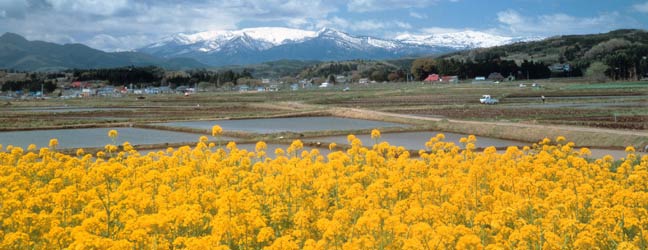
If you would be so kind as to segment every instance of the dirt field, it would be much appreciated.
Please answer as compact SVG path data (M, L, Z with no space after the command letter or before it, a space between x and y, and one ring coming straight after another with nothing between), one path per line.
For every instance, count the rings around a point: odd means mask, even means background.
M615 83L605 83L604 88L594 84L549 82L541 83L542 88L520 88L517 83L493 85L461 84L449 85L427 85L416 83L377 84L368 86L350 85L350 91L342 91L343 86L324 89L254 93L223 92L217 93L200 93L187 97L180 95L163 95L147 96L143 100L133 96L117 98L95 98L60 100L56 99L40 100L12 100L0 105L0 130L105 126L129 124L143 124L159 121L211 119L227 119L335 114L340 113L339 108L349 108L360 114L349 114L348 109L346 115L378 120L402 120L429 128L452 130L465 130L456 132L475 133L509 139L531 140L542 135L546 129L548 135L579 131L585 133L573 136L588 142L586 133L603 133L611 138L598 138L603 146L608 142L617 147L632 140L635 144L648 143L642 139L648 128L648 83L619 84L620 88L611 88ZM484 93L500 99L500 105L480 105L478 99ZM519 135L498 132L501 127L531 126L519 131ZM641 135L639 139L615 139L615 130L618 135ZM533 136L525 135L527 128L534 129ZM546 96L546 103L541 102L540 95ZM604 130L591 132L591 127Z

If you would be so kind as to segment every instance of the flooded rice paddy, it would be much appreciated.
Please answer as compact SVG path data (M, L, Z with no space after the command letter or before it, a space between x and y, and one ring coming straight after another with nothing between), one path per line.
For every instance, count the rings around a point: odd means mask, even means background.
M428 131L424 132L410 132L388 133L383 133L377 142L387 142L391 145L402 146L410 150L416 150L425 149L425 143L435 136L439 133L444 134L445 138L443 141L448 142L452 142L457 145L462 146L459 142L462 137L468 137L468 135L462 134ZM516 141L477 136L476 148L481 148L490 146L494 146L500 148L510 146L529 146L531 143ZM337 144L348 144L347 136L330 136L326 137L321 137L305 139L305 141L318 142L327 144L333 142ZM364 135L354 135L362 141L364 146L369 146L375 143L368 134Z
M0 132L0 144L5 146L9 145L18 146L25 148L30 144L34 144L38 147L47 147L50 139L54 138L58 139L59 144L58 148L84 148L101 147L113 143L112 139L108 136L108 131L113 129L118 131L117 144L121 144L127 141L133 145L144 144L158 144L188 142L198 142L200 134L177 132L148 129L116 127L110 128L95 128L73 129L37 130ZM222 140L234 140L234 138L222 138Z
M389 127L407 127L408 125L396 123L346 118L332 117L294 117L290 118L278 118L256 119L228 120L200 121L189 121L160 123L155 125L208 130L213 126L217 124L227 131L237 131L261 133L294 132L348 130L371 129Z
M50 139L55 138L59 140L59 149L84 148L98 148L113 143L121 144L127 141L134 145L163 145L167 143L186 143L194 146L201 134L161 130L124 127L110 127L103 128L36 130L0 132L0 144L4 146L11 145L25 148L34 143L38 147L47 147ZM217 124L227 131L240 131L260 133L293 132L321 131L326 130L352 130L391 127L404 127L409 126L404 124L334 117L296 117L292 118L284 118L233 120L172 122L157 124L171 127L180 127L209 130L213 125ZM364 146L371 147L374 143L383 141L395 146L401 146L409 150L417 150L426 149L425 144L429 139L441 132L445 135L444 142L453 142L461 147L460 138L469 136L465 134L430 131L385 133L376 141L372 140L369 134L359 134L355 136L362 141ZM490 146L494 146L501 149L510 146L529 146L533 143L477 136L476 148L484 148ZM330 151L327 147L330 142L343 145L348 143L346 135L308 138L301 139L305 142L316 143L321 145L318 149L321 155L326 156ZM592 158L600 158L606 155L610 155L617 159L625 157L626 153L622 150L598 149L590 149L592 153ZM285 150L289 145L282 144L268 143L266 151L268 157L276 157L275 150L279 148ZM251 143L237 144L238 149L244 149L251 152L255 151L255 144ZM110 129L118 130L119 135L115 142L107 135ZM232 137L220 137L222 148L230 141L238 141ZM316 148L306 146L298 152L309 151ZM148 150L143 152L157 152L157 150ZM212 142L216 139L209 137Z

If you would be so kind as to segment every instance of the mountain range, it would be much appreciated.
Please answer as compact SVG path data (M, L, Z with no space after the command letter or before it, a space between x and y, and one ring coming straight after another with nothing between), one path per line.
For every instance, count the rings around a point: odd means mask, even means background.
M366 36L357 36L333 29L326 28L316 31L274 27L261 27L248 29L211 31L188 34L180 33L130 52L106 52L88 47L82 44L66 44L62 45L41 41L29 41L17 34L6 33L0 37L0 68L30 71L42 71L75 68L85 69L92 68L105 68L129 66L147 66L152 65L172 69L203 68L230 65L244 65L281 60L324 61L334 61L358 59L376 60L435 55L469 49L494 46L541 39L537 37L502 37L474 31L467 31L441 34L419 35L402 34L393 39L385 39Z
M40 41L29 41L19 35L12 33L5 33L0 38L0 68L28 71L50 71L74 68L84 69L97 68L108 68L128 66L146 66L153 65L171 69L198 68L207 66L193 59L185 58L161 58L138 52L118 52L110 53L88 47L82 44L69 44L61 45L53 43Z
M139 49L136 51L164 58L183 57L192 58L206 64L215 66L232 65L241 65L286 59L293 60L311 60L330 61L358 59L391 59L412 56L433 55L475 48L496 46L518 42L543 39L539 37L503 37L475 31L465 31L441 34L419 35L400 35L393 39L385 39L366 36L356 36L329 28L313 31L275 27L261 27L238 30L220 30L186 34L182 33L174 35Z

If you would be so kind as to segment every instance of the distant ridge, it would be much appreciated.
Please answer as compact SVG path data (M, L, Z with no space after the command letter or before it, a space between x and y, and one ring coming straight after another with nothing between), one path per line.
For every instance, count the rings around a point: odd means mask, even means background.
M13 33L5 33L0 38L0 68L28 71L45 71L75 68L85 69L94 68L108 68L134 65L135 66L147 66L151 65L174 69L206 67L207 66L192 59L182 58L159 58L150 55L137 52L121 52L109 53L94 49L82 44L69 44L61 45L53 43L40 41L29 41L20 35Z
M605 61L605 57L614 55L617 52L622 52L627 56L641 58L648 55L648 31L641 29L618 29L606 33L575 35L564 35L551 37L541 40L510 44L480 49L454 52L441 56L444 58L453 58L459 60L475 60L475 56L490 54L491 55L496 55L502 59L520 61L524 60L537 61L549 64L558 63L568 63L575 67L583 66L587 66L591 63L597 61Z

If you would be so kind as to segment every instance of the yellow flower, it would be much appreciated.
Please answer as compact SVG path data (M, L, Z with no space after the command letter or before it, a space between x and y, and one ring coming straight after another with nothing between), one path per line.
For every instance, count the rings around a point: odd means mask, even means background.
M633 153L635 152L635 148L632 146L628 146L625 148L625 152L628 153Z
M267 147L266 143L262 141L260 141L256 143L255 147L255 151L257 152L264 151Z
M275 234L273 229L270 227L263 227L259 232L257 236L257 242L264 242L269 240L273 238Z
M204 143L206 143L208 140L207 136L200 136L199 138L199 142Z
M109 137L114 139L115 138L118 136L118 132L115 130L110 130L108 133L108 135Z
M223 130L219 125L214 125L212 128L212 136L218 136L222 134Z
M109 144L104 147L105 148L107 152L116 152L118 148L116 145Z
M331 143L330 143L328 147L330 151L331 150L332 151L337 145L337 144L333 142Z
M645 235L639 235L648 221L645 215L646 165L648 156L615 161L612 156L591 160L584 157L588 149L573 150L573 143L539 143L519 149L513 146L501 153L492 146L475 153L475 137L464 138L465 150L437 135L428 141L431 151L419 150L420 157L412 157L404 147L381 143L366 149L358 138L349 136L352 146L348 151L331 152L326 159L317 150L303 151L303 142L296 140L287 149L289 158L281 147L275 150L277 157L266 156L267 144L262 141L257 142L253 152L236 148L234 141L228 144L228 150L207 151L204 143L140 155L137 151L119 152L117 145L108 145L94 157L78 148L77 157L43 147L39 154L11 146L0 152L0 180L4 205L0 207L0 219L3 223L0 233L0 249L19 249L40 248L54 244L60 248L132 249L155 245L159 248L195 249L228 249L233 245L248 249L510 249L542 248L547 249L610 249L610 242L616 242L616 249L641 249ZM122 149L128 150L133 147L126 141Z
M125 142L121 145L123 145L123 150L127 152L134 150L134 148L130 143L126 141L127 142Z
M49 146L50 148L54 148L58 146L59 145L58 140L54 138L55 139L51 139L49 142Z
M381 136L381 134L379 130L377 129L373 129L371 132L371 138L374 140L379 139Z

